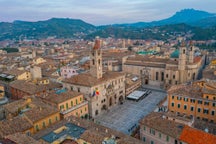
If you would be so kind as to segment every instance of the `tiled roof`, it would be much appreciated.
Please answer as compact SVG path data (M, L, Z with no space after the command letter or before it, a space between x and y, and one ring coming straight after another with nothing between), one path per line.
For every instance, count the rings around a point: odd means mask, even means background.
M37 141L31 137L26 135L27 134L18 133L17 133L10 135L6 136L7 139L11 140L16 143L19 144L47 144L45 142L41 142Z
M27 111L22 115L24 115L30 120L33 122L36 122L40 120L45 118L46 117L59 112L60 111L56 108L42 102L39 102L39 100L37 106Z
M109 138L113 136L118 137L117 143L120 144L144 144L144 142L129 136L122 133L100 125L94 123L94 122L75 117L72 116L68 118L68 120L65 119L56 124L52 126L52 128L44 130L39 132L33 136L35 139L39 139L45 135L57 129L63 125L70 122L71 123L86 129L84 133L82 134L81 134L80 138L86 140L84 141L90 142L93 144L101 144L102 142L105 138Z
M17 76L22 74L26 72L25 70L13 69L12 70L4 72L4 73Z
M184 126L183 124L170 120L169 120L162 116L164 115L161 113L160 113L153 112L149 114L140 121L140 124L143 125L147 126L161 132L170 136L174 138L178 138L182 131L182 129Z
M18 116L14 118L12 119L14 120L4 120L0 122L0 138L17 132L22 132L31 128L32 128L33 125L23 116Z
M216 136L202 131L192 128L188 126L185 126L180 136L180 140L187 143L188 144L215 144L216 142Z
M50 84L42 85L43 84L39 85L35 84L29 81L17 80L15 81L13 81L10 85L11 87L22 91L27 93L31 95L47 90L55 88L57 88L61 87L61 84L56 83L52 82L48 83Z
M45 100L58 104L68 100L75 97L82 95L81 93L73 91L69 91L63 92L59 94L55 94L57 93L54 91L51 92L47 94L49 95L43 97Z
M98 85L107 81L107 80L111 80L116 78L119 77L123 76L126 74L119 72L106 72L107 73L103 74L103 77L99 79L98 79L94 77L89 73L84 73L77 75L74 76L68 79L63 80L63 82L72 84L84 86L88 86L89 87Z

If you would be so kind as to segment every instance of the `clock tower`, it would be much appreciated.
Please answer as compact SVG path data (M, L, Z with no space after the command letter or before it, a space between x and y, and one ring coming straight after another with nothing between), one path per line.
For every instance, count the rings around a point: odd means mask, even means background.
M102 52L100 47L101 43L100 39L98 38L96 38L94 46L91 50L90 55L90 74L96 78L98 79L102 78Z

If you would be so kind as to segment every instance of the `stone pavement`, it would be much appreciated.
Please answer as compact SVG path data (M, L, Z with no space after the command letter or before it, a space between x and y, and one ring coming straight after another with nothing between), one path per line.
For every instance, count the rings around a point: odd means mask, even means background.
M166 93L155 90L152 90L152 94L151 92L148 96L141 100L137 102L129 100L125 100L123 104L122 105L118 105L114 107L107 112L104 113L100 115L95 118L96 123L98 123L105 126L115 130L120 131L126 134L130 135L135 128L139 125L139 120L141 119L148 114L156 109L158 103L165 97L166 97Z

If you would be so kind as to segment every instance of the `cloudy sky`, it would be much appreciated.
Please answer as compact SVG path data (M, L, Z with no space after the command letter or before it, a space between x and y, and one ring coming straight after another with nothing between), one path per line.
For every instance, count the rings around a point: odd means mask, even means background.
M9 22L16 20L36 21L41 20L46 20L53 17L62 18L70 18L81 19L89 23L96 25L110 24L119 23L130 23L134 22L143 21L147 22L150 21L163 19L171 16L177 11L187 8L192 8L207 11L212 13L216 13L216 0L0 0L0 21Z

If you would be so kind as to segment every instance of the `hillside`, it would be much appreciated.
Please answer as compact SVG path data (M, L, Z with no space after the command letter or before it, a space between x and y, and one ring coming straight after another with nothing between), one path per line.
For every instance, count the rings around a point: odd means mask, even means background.
M94 32L96 29L96 27L81 20L72 19L54 18L53 18L46 21L31 22L19 21L15 21L12 23L3 23L5 22L0 23L0 40L7 39L18 39L26 37L30 39L46 38L52 36L52 37L61 38L80 38L87 34Z

